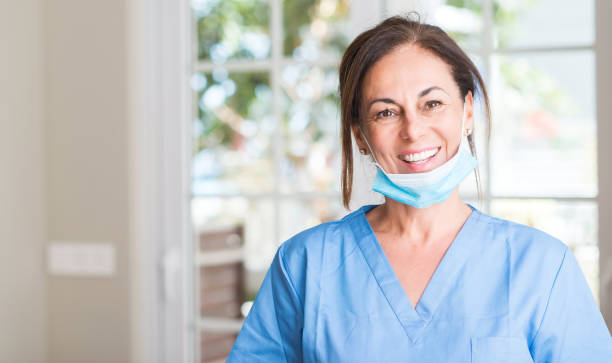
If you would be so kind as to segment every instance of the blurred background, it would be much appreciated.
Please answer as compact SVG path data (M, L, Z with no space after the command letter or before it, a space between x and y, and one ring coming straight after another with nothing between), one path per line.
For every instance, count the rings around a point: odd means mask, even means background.
M461 186L462 198L486 213L542 229L565 242L574 252L608 323L612 327L612 205L612 170L611 155L612 119L612 25L602 20L612 14L612 4L604 0L218 0L20 0L0 0L0 138L2 177L0 181L0 323L0 362L224 362L279 244L302 229L349 214L341 204L338 77L337 70L342 53L355 35L390 15L418 11L424 21L441 26L466 50L485 78L492 104L493 116L490 142L481 109L475 122L484 198L479 200L473 176ZM368 160L356 154L356 184L351 209L383 200L369 189L375 170Z

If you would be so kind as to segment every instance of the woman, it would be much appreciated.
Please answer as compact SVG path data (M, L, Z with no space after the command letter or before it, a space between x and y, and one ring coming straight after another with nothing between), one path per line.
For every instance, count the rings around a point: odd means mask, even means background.
M459 183L476 168L474 144L474 95L480 93L489 117L487 93L480 74L466 55L440 28L395 16L358 36L345 52L340 68L343 160L342 184L345 207L350 200L352 180L352 134L362 154L368 154L379 169L372 188L386 197L383 205L365 206L338 221L326 223L296 235L280 247L230 355L229 362L513 362L612 362L612 339L574 257L564 244L541 231L488 216L461 201L458 192Z

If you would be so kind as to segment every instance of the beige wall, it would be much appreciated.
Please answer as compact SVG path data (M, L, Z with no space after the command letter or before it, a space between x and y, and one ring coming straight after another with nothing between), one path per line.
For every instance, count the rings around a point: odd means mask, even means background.
M20 363L45 362L45 287L43 267L43 251L45 227L44 204L43 108L43 63L41 14L41 0L1 0L0 5L0 235L0 362Z
M117 253L117 270L115 276L98 278L76 277L49 277L47 281L48 331L48 362L55 363L111 362L115 363L128 362L130 351L129 275L128 256L128 163L126 105L125 2L120 0L45 0L46 93L47 137L46 159L47 169L47 240L56 240L113 242Z
M0 130L0 287L0 361L13 363L128 362L130 357L130 330L128 244L128 205L126 91L126 34L124 0L0 0ZM117 273L110 278L52 277L45 274L45 247L48 240L91 241L113 242L117 252Z

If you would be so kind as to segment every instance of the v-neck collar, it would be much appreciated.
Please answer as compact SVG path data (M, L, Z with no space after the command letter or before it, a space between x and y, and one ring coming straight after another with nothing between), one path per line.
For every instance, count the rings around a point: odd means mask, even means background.
M427 285L415 309L402 286L367 219L365 214L377 205L363 206L351 221L353 233L368 265L389 304L410 340L415 344L421 332L431 321L440 303L454 285L458 274L471 254L474 250L473 245L477 242L478 238L475 234L480 212L470 205L472 212L463 225L444 255Z

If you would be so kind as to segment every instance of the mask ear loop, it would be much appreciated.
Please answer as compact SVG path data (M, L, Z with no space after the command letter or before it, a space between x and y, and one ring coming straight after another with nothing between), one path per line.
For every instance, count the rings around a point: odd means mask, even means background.
M468 141L467 137L471 135L472 133L472 129L465 129L466 114L465 101L464 102L462 116L462 121L460 139L460 143L459 147L461 148L464 144L464 135L465 137L465 141L468 142Z
M363 129L360 124L359 128L361 132L363 140L364 140L368 149L370 153L370 154L374 160L374 164L379 168L386 174L386 173L380 164L378 163L376 158L368 141L367 142L367 138Z

